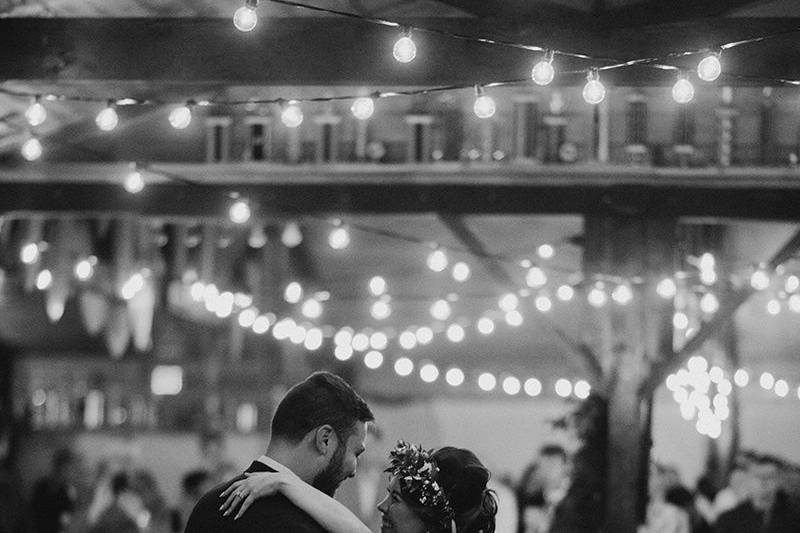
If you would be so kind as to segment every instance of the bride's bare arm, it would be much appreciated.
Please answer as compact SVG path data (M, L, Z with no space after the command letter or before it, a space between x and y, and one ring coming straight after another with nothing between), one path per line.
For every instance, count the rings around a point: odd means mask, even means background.
M219 496L226 499L220 508L225 517L236 512L234 519L238 519L257 498L272 495L279 492L308 514L325 529L332 533L370 533L369 528L362 522L346 507L334 499L301 480L290 471L266 472L245 473L247 478L234 482Z

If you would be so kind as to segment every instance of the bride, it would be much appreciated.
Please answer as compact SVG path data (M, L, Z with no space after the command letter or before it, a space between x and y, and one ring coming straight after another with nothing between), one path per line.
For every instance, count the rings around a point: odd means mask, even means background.
M494 533L497 502L493 492L486 488L490 473L473 453L466 449L447 447L434 451L426 451L419 445L411 445L401 440L390 453L390 465L386 470L390 475L387 490L388 494L377 506L382 515L381 533ZM226 516L236 513L234 519L238 519L257 498L281 493L307 513L324 528L332 533L369 533L370 529L342 504L301 480L289 470L283 468L275 472L246 473L245 478L233 483L219 497L226 498L220 509Z

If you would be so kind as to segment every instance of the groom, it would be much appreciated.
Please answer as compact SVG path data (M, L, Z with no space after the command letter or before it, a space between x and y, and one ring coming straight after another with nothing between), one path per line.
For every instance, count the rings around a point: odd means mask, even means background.
M342 481L355 475L358 457L365 449L366 424L375 418L362 398L342 378L327 372L316 372L290 389L277 407L271 424L271 438L265 455L253 462L246 472L275 471L281 464L306 482L331 496ZM199 500L188 520L185 533L262 533L270 531L279 532L320 533L325 532L311 517L280 494L255 500L246 513L234 522L233 515L223 516L219 509L223 501L219 496L232 483L245 477L241 475L212 489Z

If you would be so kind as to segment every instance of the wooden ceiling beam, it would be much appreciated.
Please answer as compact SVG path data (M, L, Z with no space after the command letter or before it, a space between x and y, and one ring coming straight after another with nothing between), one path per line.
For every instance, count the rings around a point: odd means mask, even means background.
M659 216L796 221L800 219L800 189L778 190L761 187L729 189L711 187L596 185L575 186L567 184L534 182L516 185L491 183L452 184L341 182L294 184L265 184L231 183L216 185L152 184L136 196L126 193L120 184L104 183L18 183L1 182L0 187L0 215L24 216L36 213L74 216L121 215L144 216L164 218L221 219L226 218L230 192L237 191L257 204L265 214L294 216L305 213L320 214L402 214L446 212L460 214L589 214L617 209L621 212L643 216Z

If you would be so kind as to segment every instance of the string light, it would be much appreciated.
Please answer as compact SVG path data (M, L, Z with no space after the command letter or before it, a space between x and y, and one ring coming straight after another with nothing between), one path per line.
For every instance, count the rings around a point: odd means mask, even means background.
M43 148L40 141L37 137L30 137L21 145L21 154L24 159L30 162L38 160L43 155Z
M706 293L700 300L700 307L703 312L708 314L712 314L716 312L719 308L719 303L717 297L712 293Z
M364 364L369 368L373 370L379 368L383 364L384 358L382 353L375 350L373 350L366 353L364 357Z
M38 126L44 123L47 118L47 112L45 107L41 104L39 96L36 96L25 112L25 118L30 126Z
M773 388L775 383L775 379L773 375L768 372L764 372L760 377L759 382L760 386L765 390L769 390Z
M515 310L518 306L519 302L519 299L516 294L512 293L505 293L498 301L498 305L501 310L508 312Z
M285 226L281 234L281 243L288 248L294 248L300 245L303 239L303 235L298 224L295 222L288 222Z
M252 325L252 329L254 333L261 335L265 334L269 329L271 322L267 316L262 315L257 317L254 321Z
M370 347L376 350L381 350L385 349L388 344L388 338L386 334L381 331L377 331L370 335L369 340Z
M677 293L677 286L672 278L663 278L657 285L656 290L659 295L663 298L668 299L673 298Z
M246 200L239 199L234 202L229 209L229 219L236 224L244 224L251 218L251 208Z
M95 119L96 124L100 130L107 132L114 130L117 126L119 121L118 115L112 103L109 103L106 108L105 108L98 113Z
M715 81L721 74L722 69L720 59L721 52L717 52L706 55L698 64L697 73L699 78L704 81L709 82Z
M469 279L471 273L469 265L464 262L458 262L454 264L452 271L452 275L453 279L459 282L463 282Z
M582 93L584 100L591 105L596 105L600 103L604 100L606 94L606 90L604 86L600 81L599 77L599 73L597 69L591 69L587 76L587 82L584 87Z
M189 103L175 108L170 113L168 119L171 126L175 129L185 129L190 125L192 118L192 113Z
M401 357L395 361L394 365L394 369L397 374L404 377L409 375L413 372L414 366L413 361L406 357Z
M299 127L302 123L304 118L303 113L299 106L295 100L291 100L283 109L281 113L281 121L286 127L293 128Z
M580 399L587 399L591 391L591 386L587 381L583 380L578 380L575 384L573 388L573 392L576 397Z
M384 320L390 316L392 312L391 306L388 301L378 300L372 303L370 310L370 313L373 318L377 320Z
M284 291L284 298L286 302L293 304L298 303L302 297L303 293L302 286L297 281L293 281L288 283Z
M77 278L81 281L86 281L92 277L94 273L94 264L96 264L97 258L93 256L90 258L81 260L77 262L74 269L74 273Z
M245 328L252 327L258 317L257 310L252 308L248 308L241 311L238 316L238 322L241 327Z
M399 63L409 63L415 59L417 52L416 46L411 37L411 30L404 30L403 35L395 43L393 47L393 56Z
M770 286L770 280L769 276L765 270L760 268L753 272L750 279L751 286L756 290L764 290Z
M694 87L688 79L683 73L679 73L678 78L672 89L672 98L678 103L685 104L690 102L694 97Z
M144 189L145 183L140 172L135 168L127 174L124 180L123 185L126 191L132 194L136 194L140 192Z
M431 342L433 338L433 331L428 326L424 326L417 329L416 333L416 337L419 344L425 345Z
M529 287L534 288L539 288L543 286L547 283L547 276L541 268L534 266L529 269L526 275L526 283Z
M430 309L430 313L432 317L438 320L446 320L450 316L451 312L451 308L449 303L443 299L435 301L432 305Z
M744 387L748 385L750 378L749 374L746 370L742 369L738 369L734 374L734 383L740 387Z
M541 259L550 259L555 255L555 251L552 245L548 244L541 244L537 249L537 253Z
M601 285L597 284L588 292L587 299L589 304L596 308L602 307L606 304L608 297L605 291Z
M353 350L350 346L342 345L337 345L334 351L334 357L338 360L342 361L346 361L350 359L353 354Z
M788 307L791 311L796 313L800 313L800 295L796 294L792 294L788 300Z
M542 393L542 384L538 379L534 378L530 378L525 381L524 386L524 390L528 396L535 397Z
M451 324L446 331L446 335L448 339L452 342L457 343L462 341L465 337L465 333L464 328L457 324Z
M787 293L792 293L796 291L800 288L800 278L795 275L791 275L786 278L785 283L785 289Z
M431 363L427 363L422 366L419 373L421 379L427 383L433 383L438 379L439 375L439 369L435 365Z
M555 382L554 389L556 394L563 398L569 397L572 392L573 387L570 381L564 378L560 378Z
M542 60L541 60L534 65L531 75L532 80L538 85L543 86L549 85L554 80L555 71L552 65L553 57L553 50L548 50L545 54Z
M492 391L496 386L496 379L494 375L488 372L483 372L478 378L478 384L481 389L487 392Z
M329 233L328 240L330 247L336 250L341 250L346 248L350 243L350 237L349 232L346 226L340 226L342 225L336 227Z
M781 310L781 304L779 300L773 298L768 301L766 307L768 313L774 316L779 314Z
M687 315L683 312L678 312L674 313L673 320L673 324L676 329L682 330L688 328L689 323L689 319Z
M515 327L521 326L523 322L523 317L520 312L516 310L512 310L505 314L505 320L508 325Z
M21 248L20 255L20 259L23 263L28 265L33 264L39 261L40 255L40 251L39 246L35 243L28 243Z
M448 260L447 256L443 250L437 248L437 249L430 253L426 261L428 268L435 272L442 272L446 268L448 264Z
M369 284L369 289L372 295L379 296L385 293L387 289L387 284L384 278L380 276L375 276L370 279Z
M489 335L495 330L495 326L494 321L487 317L483 317L478 320L477 324L477 328L480 333L484 335Z
M538 295L535 300L535 305L537 309L541 312L549 312L552 308L552 301L547 296L543 295Z
M491 118L496 113L496 105L493 98L491 96L484 94L483 89L480 85L475 85L476 98L473 107L473 111L478 118L485 119Z
M626 284L622 284L615 287L612 291L612 299L620 305L627 305L633 298L633 293L630 287Z
M789 389L788 383L784 379L780 379L775 382L774 387L774 393L780 397L785 397L788 395Z
M36 280L36 285L37 289L42 290L46 290L51 285L52 281L52 274L48 269L44 269L38 273Z
M352 348L357 351L365 351L369 346L369 338L366 334L362 333L357 333L359 334L354 335L352 341Z
M560 285L556 293L559 300L566 302L571 300L574 296L574 289L569 285Z
M367 97L360 97L355 99L351 106L351 112L356 119L361 120L367 120L373 115L375 106L373 98Z
M456 387L462 385L465 379L465 376L462 370L456 367L453 367L447 370L445 377L446 382L451 386Z
M403 349L410 350L416 347L418 341L416 335L412 331L406 330L401 333L398 339L399 344Z
M505 393L509 395L515 395L519 393L521 389L521 385L519 379L513 376L509 376L504 378L502 382L502 387Z
M301 309L301 313L306 317L310 319L316 319L320 317L323 311L323 307L320 301L314 298L309 298L302 304Z
M236 29L242 32L250 32L256 27L258 20L256 9L258 4L258 0L246 0L245 5L237 9L234 13L233 22Z

